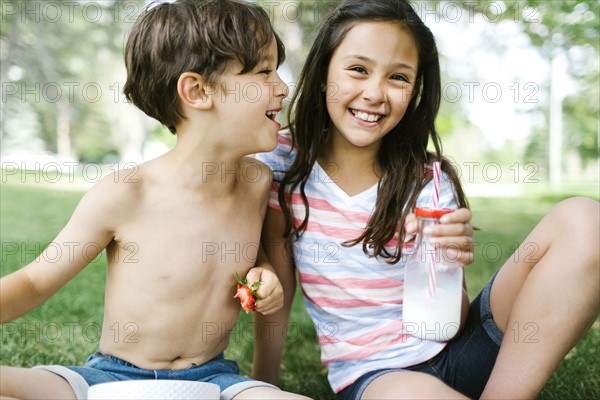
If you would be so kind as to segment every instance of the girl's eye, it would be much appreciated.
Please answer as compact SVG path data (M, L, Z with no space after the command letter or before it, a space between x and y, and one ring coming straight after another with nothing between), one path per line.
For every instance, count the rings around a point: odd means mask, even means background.
M259 74L271 75L269 74L271 74L273 70L269 69L264 69L259 72Z
M394 80L398 80L400 81L409 83L409 81L405 76L397 74L393 75L392 75L391 79Z
M351 71L361 73L361 74L366 73L366 70L362 67L358 67L352 67L348 69Z

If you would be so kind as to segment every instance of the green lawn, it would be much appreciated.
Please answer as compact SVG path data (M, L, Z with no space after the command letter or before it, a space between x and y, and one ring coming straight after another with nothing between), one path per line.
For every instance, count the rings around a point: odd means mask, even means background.
M0 365L27 366L42 364L80 365L97 347L102 316L105 259L101 255L95 261L48 302L23 317L1 326ZM41 188L3 182L0 192L0 236L1 240L0 259L0 275L5 275L32 260L41 249L48 244L66 222L82 193L75 191L59 191L52 187ZM562 196L537 196L524 199L471 199L474 216L473 223L481 229L475 236L477 261L466 269L469 291L473 298L496 268L509 257L516 244L521 241L536 223ZM306 394L320 400L334 399L326 380L326 369L320 364L315 332L297 292L282 369L282 387L287 390ZM541 393L539 399L583 399L600 398L600 324L598 320L591 330L574 350L569 354ZM252 316L241 313L239 326L234 330L227 356L238 360L243 373L250 373L252 354Z

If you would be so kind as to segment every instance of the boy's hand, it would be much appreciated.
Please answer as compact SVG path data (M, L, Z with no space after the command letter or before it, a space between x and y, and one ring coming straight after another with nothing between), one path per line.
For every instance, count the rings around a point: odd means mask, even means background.
M428 227L424 233L430 235L432 243L436 244L445 249L445 254L448 258L456 260L462 264L467 265L472 263L474 259L473 248L473 228L470 223L471 217L471 213L469 209L462 208L453 212L443 215L440 220L441 224ZM416 234L417 228L417 220L413 213L406 217L405 225L406 237L409 239Z
M262 282L255 293L261 298L255 302L256 311L264 315L269 315L281 309L284 303L283 289L279 280L274 272L268 269L261 267L257 267L250 269L246 277L249 287L255 282Z

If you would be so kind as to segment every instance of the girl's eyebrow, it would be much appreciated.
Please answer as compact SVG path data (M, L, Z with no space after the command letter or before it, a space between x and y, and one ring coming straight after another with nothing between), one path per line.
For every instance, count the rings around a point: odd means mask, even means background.
M374 62L371 58L361 55L348 55L343 58L346 59L358 59L362 61L370 63L374 63ZM415 68L412 66L408 64L400 62L396 62L398 63L392 63L391 66L395 68L407 69L412 71L415 72Z

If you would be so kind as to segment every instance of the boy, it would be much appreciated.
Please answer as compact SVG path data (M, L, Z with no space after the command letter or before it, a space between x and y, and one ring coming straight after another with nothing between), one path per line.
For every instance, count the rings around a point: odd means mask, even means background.
M234 297L237 273L252 282L261 281L256 311L267 315L276 311L283 305L281 284L270 268L255 266L271 176L268 167L246 155L273 150L279 125L274 119L288 90L275 71L284 57L283 47L271 26L267 15L260 7L238 0L181 0L157 5L142 14L130 32L125 51L127 81L124 90L129 101L177 134L177 144L167 154L141 165L136 171L120 171L103 179L84 196L65 228L58 235L53 244L66 247L75 243L96 243L97 253L106 248L108 262L103 326L99 352L91 356L84 367L41 366L33 369L1 367L0 395L19 398L85 399L89 385L118 380L141 379L178 379L213 382L221 386L221 398L301 399L305 397L283 392L271 385L240 376L236 363L222 358L241 305ZM62 259L48 264L44 256L0 280L0 322L10 321L44 302L86 266L92 255L65 251ZM116 327L121 330L118 336L129 340L114 341ZM216 325L223 332L213 333ZM237 248L243 254L231 254Z

